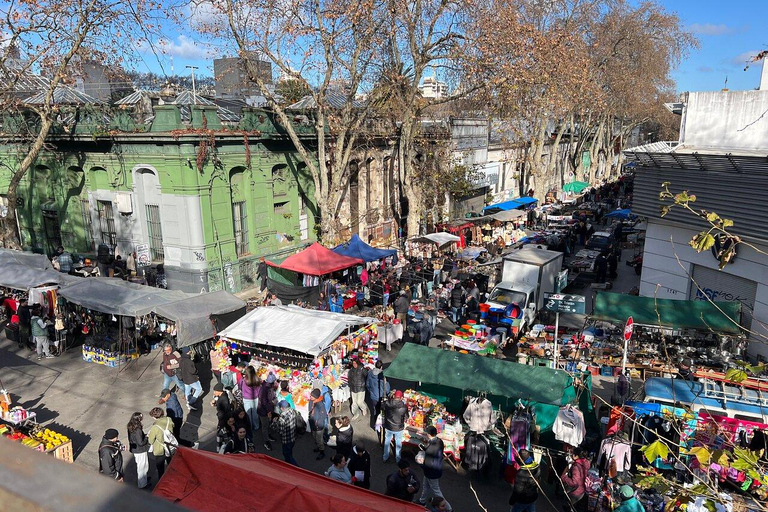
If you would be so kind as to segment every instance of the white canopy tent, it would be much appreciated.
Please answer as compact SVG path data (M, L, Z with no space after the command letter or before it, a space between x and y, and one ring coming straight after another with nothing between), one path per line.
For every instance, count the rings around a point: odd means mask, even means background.
M460 237L446 232L438 232L412 238L411 241L425 243L434 243L441 247L451 243L459 242L461 240Z
M292 305L285 306L268 306L255 309L219 333L220 337L242 342L289 349L314 356L320 354L334 341L349 328L374 323L376 319L331 312L311 310Z

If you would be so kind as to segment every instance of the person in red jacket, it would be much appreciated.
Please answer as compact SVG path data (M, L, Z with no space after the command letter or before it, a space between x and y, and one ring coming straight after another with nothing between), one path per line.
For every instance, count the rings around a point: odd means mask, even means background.
M586 477L590 467L590 462L586 458L586 452L580 449L576 449L573 455L573 462L566 468L561 476L570 504L563 506L564 512L573 512L577 510L584 510L587 503L586 494Z

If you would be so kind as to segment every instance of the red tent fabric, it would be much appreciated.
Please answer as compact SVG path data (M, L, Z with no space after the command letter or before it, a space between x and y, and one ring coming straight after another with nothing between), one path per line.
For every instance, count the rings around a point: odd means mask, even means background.
M255 512L298 511L307 512L423 512L423 507L330 479L262 454L223 455L180 447L152 493L194 511L205 512L218 512L224 510Z
M361 264L363 260L338 254L316 242L303 251L288 257L280 265L267 261L267 265L305 274L316 276L320 276Z

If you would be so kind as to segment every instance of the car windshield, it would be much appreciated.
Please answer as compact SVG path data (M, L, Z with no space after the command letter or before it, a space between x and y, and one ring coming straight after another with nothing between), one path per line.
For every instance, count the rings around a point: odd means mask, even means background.
M488 300L504 304L515 304L524 305L526 300L526 293L500 288L495 288L492 292Z
M589 240L587 244L588 247L593 247L604 248L609 245L609 238L604 236L592 236Z

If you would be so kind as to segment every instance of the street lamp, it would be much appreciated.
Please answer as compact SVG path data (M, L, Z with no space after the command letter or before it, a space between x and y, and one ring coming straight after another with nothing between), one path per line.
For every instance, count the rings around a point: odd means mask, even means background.
M193 92L193 105L196 105L196 95L195 74L195 70L200 68L198 68L198 66L187 65L186 68L191 69L192 84Z

